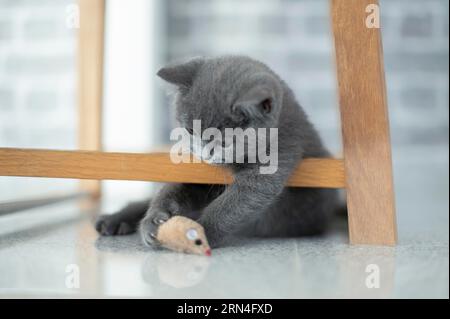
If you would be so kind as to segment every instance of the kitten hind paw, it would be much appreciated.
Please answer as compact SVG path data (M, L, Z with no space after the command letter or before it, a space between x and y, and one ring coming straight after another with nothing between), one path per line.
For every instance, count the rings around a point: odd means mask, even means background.
M104 236L127 235L135 232L135 227L126 222L115 219L113 216L106 215L98 218L95 224L95 228L100 235Z

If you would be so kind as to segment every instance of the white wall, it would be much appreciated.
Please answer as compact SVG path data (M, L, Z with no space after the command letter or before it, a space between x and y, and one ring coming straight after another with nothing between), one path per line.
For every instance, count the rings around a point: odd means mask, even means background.
M160 63L160 51L156 48L160 45L158 11L159 1L137 0L128 1L118 0L108 0L106 12L104 83L104 129L103 133L104 151L145 152L160 144L158 132L158 119L157 96L155 92L155 73ZM139 199L148 194L151 188L151 183L115 181L104 181L104 187L106 198L105 202L110 202L110 198Z

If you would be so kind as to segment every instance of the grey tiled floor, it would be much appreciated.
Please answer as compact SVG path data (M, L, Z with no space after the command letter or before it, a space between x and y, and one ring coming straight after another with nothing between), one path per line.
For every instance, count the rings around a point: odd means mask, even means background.
M214 250L212 257L183 255L165 251L151 251L142 246L136 235L121 237L98 238L85 214L81 218L76 204L61 204L0 218L0 297L107 297L200 298L232 297L241 298L342 298L346 297L367 298L389 298L430 297L449 298L448 231L448 165L444 164L425 165L414 163L400 163L396 168L396 179L399 234L399 246L392 247L348 246L344 223L337 223L335 229L327 236L320 238L232 241L228 247ZM380 288L366 288L367 266L372 264L379 266ZM67 266L75 263L79 268L80 288L68 288L66 282L73 272L66 272Z

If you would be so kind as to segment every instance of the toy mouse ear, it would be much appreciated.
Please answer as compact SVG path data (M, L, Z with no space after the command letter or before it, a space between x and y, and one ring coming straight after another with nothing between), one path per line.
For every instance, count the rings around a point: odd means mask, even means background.
M164 67L157 72L157 75L166 81L173 84L181 86L189 87L192 85L193 81L199 70L204 63L204 58L194 58L187 62L183 63L175 64Z

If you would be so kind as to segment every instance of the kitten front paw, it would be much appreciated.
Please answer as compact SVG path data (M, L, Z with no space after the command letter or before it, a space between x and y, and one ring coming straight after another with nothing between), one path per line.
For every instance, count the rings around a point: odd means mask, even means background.
M159 247L159 242L157 239L157 235L159 226L165 222L171 217L170 213L162 211L148 213L146 217L141 221L140 227L140 231L141 237L145 245L152 247Z

